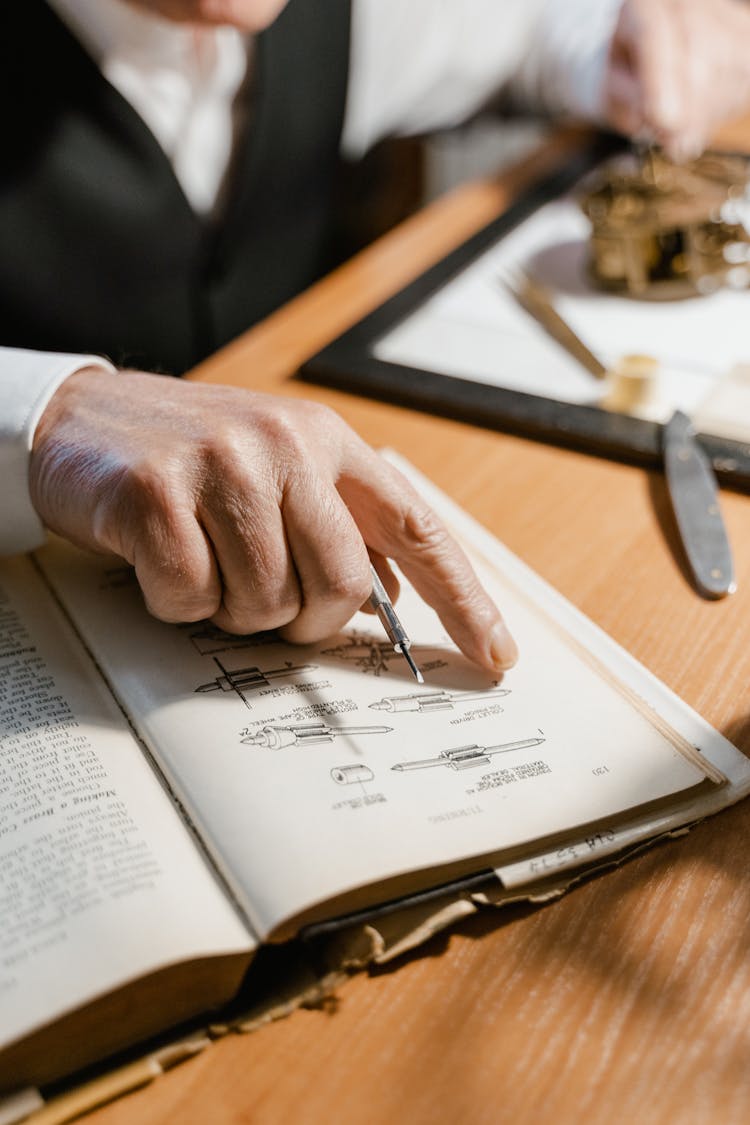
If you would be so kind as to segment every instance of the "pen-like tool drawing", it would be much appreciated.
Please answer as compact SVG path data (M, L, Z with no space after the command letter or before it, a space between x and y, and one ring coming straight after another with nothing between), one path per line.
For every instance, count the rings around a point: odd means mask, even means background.
M453 709L455 705L481 700L490 703L495 699L508 695L509 689L492 688L477 692L458 692L444 691L417 693L401 696L389 696L369 705L371 709L390 712L427 712Z
M228 634L209 621L204 621L197 624L191 623L178 627L185 631L192 645L201 656L213 656L224 652L237 650L257 646L261 641L263 634L255 634L251 636Z
M365 783L374 780L374 774L372 770L365 765L357 764L335 767L330 770L330 776L338 785L348 785L358 783Z
M364 634L351 634L346 641L331 648L322 650L322 655L353 663L358 668L366 673L370 672L378 677L389 670L389 661L396 656L392 645L387 641L380 641ZM411 651L422 650L434 651L433 647L413 645Z
M474 744L443 751L436 757L401 763L391 766L392 770L400 772L446 766L454 770L460 770L490 764L493 755L535 747L545 742L544 736L485 747Z
M382 734L389 733L393 728L386 726L369 726L333 727L324 722L307 724L279 726L271 725L266 726L253 734L241 738L242 744L274 750L290 747L310 745L329 742L340 736L355 735Z
M218 658L214 656L214 660L220 671L220 675L194 689L198 693L207 693L216 691L233 692L238 695L247 708L252 709L246 695L269 685L271 680L314 670L318 666L310 664L299 666L287 665L283 667L264 671L257 667L249 667L233 670L227 669Z

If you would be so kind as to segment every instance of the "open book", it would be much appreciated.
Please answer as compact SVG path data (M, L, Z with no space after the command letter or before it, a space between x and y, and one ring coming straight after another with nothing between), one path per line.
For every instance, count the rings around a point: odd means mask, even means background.
M742 755L576 610L411 470L402 466L451 525L504 611L522 654L518 667L495 683L457 654L434 614L406 587L399 606L426 682L418 687L372 618L358 615L344 633L315 646L290 647L270 635L231 637L205 623L172 627L149 618L131 571L116 560L89 556L56 541L32 559L9 560L0 570L0 1093L47 1082L233 998L258 947L439 888L489 885L522 896L721 809L750 789L750 766Z

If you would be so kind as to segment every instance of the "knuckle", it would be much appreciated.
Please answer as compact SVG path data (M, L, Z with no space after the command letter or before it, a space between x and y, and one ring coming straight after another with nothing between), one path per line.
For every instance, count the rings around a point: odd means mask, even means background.
M291 448L302 449L309 457L309 451L316 453L323 449L326 453L339 448L346 433L352 433L339 414L325 404L307 400L300 400L290 404L282 423L285 428L286 438Z
M358 608L366 601L371 591L371 582L369 574L338 570L334 572L327 572L324 578L324 585L316 593L320 600L343 606Z
M266 429L263 445L255 462L256 478L265 492L273 490L280 504L284 498L289 489L308 485L315 476L318 453L307 440L303 432L288 419L275 419L272 427Z
M209 437L195 456L201 466L204 485L209 491L228 489L238 491L247 486L248 480L249 448L248 431L240 424L225 420L214 427Z
M203 456L209 467L222 466L226 464L231 464L243 457L243 434L241 428L235 425L233 421L222 420L213 427L211 434L204 447Z
M291 408L284 404L265 411L261 419L261 423L264 434L272 449L286 456L293 456L297 453L307 452L307 440L306 436L307 428L304 422L304 411L299 410L299 404L295 404L297 409Z
M279 590L256 588L251 600L244 599L240 600L226 594L220 611L213 615L213 621L227 632L235 634L248 634L277 629L289 624L297 618L301 609L301 599L299 593L289 589Z
M294 404L294 413L299 415L301 419L309 425L321 430L330 429L343 425L343 421L338 413L325 404L311 400L297 400Z
M497 612L495 607L473 573L468 572L456 577L451 581L446 582L446 588L451 598L452 605L457 612L465 618L485 622L486 628L490 627L495 619Z
M259 456L257 450L251 451L246 434L234 427L228 426L214 436L201 455L200 483L196 489L200 509L232 535L239 535L242 541L262 541L269 502L277 503L281 494L274 478L273 463L269 457Z
M404 543L408 551L435 554L448 553L452 540L448 530L430 506L419 497L414 497L404 510L401 523L401 532Z
M115 489L117 505L124 520L142 526L149 526L156 519L170 522L176 510L181 506L180 499L179 474L175 473L169 461L156 455L143 456L123 472Z
M221 428L212 433L206 454L212 477L227 476L238 481L251 463L253 479L265 482L264 488L274 483L283 490L283 482L297 474L301 481L313 479L319 466L331 448L338 448L345 423L335 412L325 405L305 400L296 401L255 399L248 410L238 410L236 418L225 420Z
M148 608L152 615L165 622L176 623L199 621L210 617L216 610L220 602L220 591L211 583L203 583L186 554L180 553L174 544L155 544L149 542L144 552L136 551L135 569Z
M190 554L187 548L192 523L195 518L194 509L180 473L175 471L167 458L148 457L122 469L117 479L111 486L101 490L92 512L91 527L96 542L121 554L133 564L140 558L158 559L159 583L163 572L167 580L181 584L185 573L190 573Z
M169 593L159 596L144 594L147 606L151 614L160 620L171 624L194 622L210 619L217 609L218 599L194 590L187 586L182 590L174 582L170 582Z

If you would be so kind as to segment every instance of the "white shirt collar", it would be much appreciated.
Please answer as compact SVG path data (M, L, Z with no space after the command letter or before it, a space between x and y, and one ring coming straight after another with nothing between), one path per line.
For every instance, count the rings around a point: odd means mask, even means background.
M237 96L247 77L251 60L251 39L231 26L210 27L171 21L122 0L48 0L51 6L99 65L103 75L136 110L163 148L191 205L198 213L210 213L221 201L222 189L238 135L245 119L237 110Z

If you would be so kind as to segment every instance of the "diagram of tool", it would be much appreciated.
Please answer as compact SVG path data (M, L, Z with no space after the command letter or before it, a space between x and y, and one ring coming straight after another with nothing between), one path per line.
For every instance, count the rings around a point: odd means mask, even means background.
M324 722L290 725L267 725L255 733L242 738L241 742L246 745L275 750L291 747L304 746L330 742L341 736L354 736L389 733L393 728L386 726L362 726L334 727Z
M473 744L442 751L436 757L399 763L390 768L395 771L401 772L439 767L444 766L456 771L491 764L491 760L494 755L531 748L546 742L542 736L485 747Z
M476 692L446 691L436 691L421 693L413 693L401 696L388 696L369 705L371 709L390 712L429 712L441 710L451 710L457 705L480 700L489 702L509 694L509 689L493 688Z
M334 782L340 785L347 785L370 782L374 779L374 773L368 766L359 764L354 764L331 768L330 775Z
M275 679L313 671L318 667L312 664L297 666L288 663L284 667L267 670L262 670L258 667L249 667L232 670L226 668L218 658L214 656L214 661L220 671L220 675L194 689L198 693L205 693L217 691L226 692L235 692L249 710L253 708L246 695L269 685Z
M323 655L351 662L365 673L370 672L377 676L389 670L389 661L394 658L401 659L400 654L395 652L392 644L388 640L381 641L365 636L352 635L348 640L333 648L323 650ZM417 654L424 646L413 645L410 650L413 656Z
M137 586L137 579L135 570L132 566L124 565L105 569L103 573L99 589L104 590L116 589L131 586Z
M197 625L181 626L188 630L188 636L193 646L200 655L206 656L249 647L262 643L262 639L256 634L251 637L242 635L235 635L226 633L213 623L205 621Z

